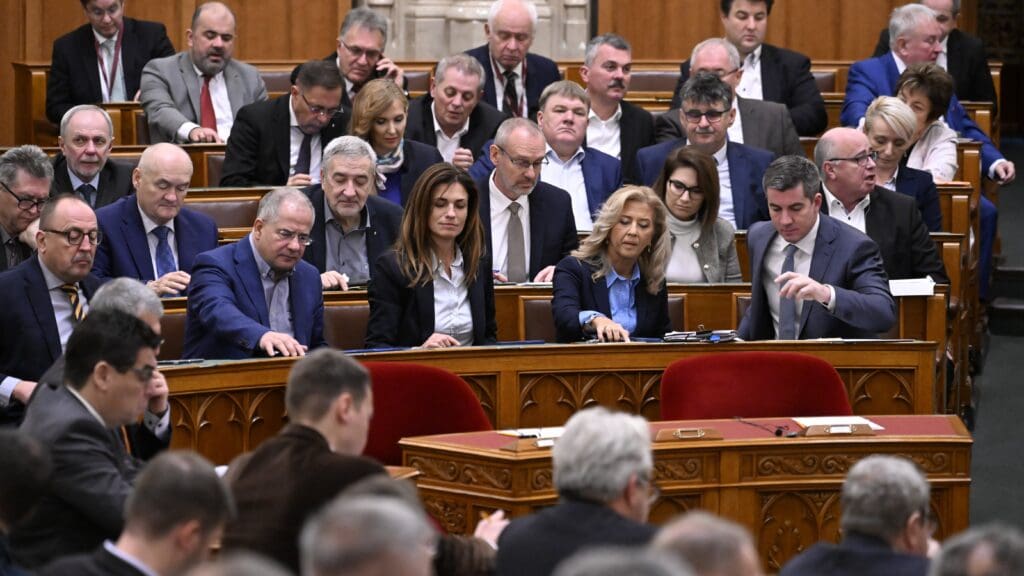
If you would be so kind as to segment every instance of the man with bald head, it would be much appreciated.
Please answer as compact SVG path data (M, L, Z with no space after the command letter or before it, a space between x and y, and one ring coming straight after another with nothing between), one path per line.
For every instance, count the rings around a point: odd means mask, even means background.
M114 139L112 122L108 113L100 107L89 104L72 107L62 118L58 142L61 152L53 159L54 177L51 184L51 195L62 193L74 193L86 201L95 209L112 203L118 199L133 192L131 167L109 159Z
M217 248L217 227L211 217L183 207L193 170L191 160L186 152L174 144L162 143L151 146L144 151L132 177L137 192L97 211L100 228L107 240L97 250L93 271L98 278L131 277L144 282L160 296L171 296L183 293L188 287L193 263L197 254Z

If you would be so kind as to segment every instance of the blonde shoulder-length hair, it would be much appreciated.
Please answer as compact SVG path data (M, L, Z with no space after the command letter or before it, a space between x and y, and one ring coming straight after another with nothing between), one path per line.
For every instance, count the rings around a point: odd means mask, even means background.
M618 222L628 202L638 202L648 206L652 209L654 230L651 245L641 253L638 261L641 276L645 283L646 290L653 295L659 292L664 281L667 264L671 251L671 242L667 232L666 209L660 198L651 188L643 186L624 186L610 196L604 203L594 223L593 231L571 255L597 268L592 277L594 281L609 274L612 269L607 254L610 232Z

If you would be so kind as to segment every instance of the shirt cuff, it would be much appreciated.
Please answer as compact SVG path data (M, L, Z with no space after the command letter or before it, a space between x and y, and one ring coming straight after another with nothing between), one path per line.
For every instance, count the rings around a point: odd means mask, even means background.
M596 311L588 310L580 312L578 317L580 326L583 327L595 317L603 317L604 315Z
M22 380L14 377L5 377L0 383L0 408L4 408L10 404L12 400L12 396L15 388Z
M828 304L823 304L827 309L830 313L834 313L836 308L836 293L834 287L829 284L824 285L828 288L830 292L830 296Z
M156 437L161 440L166 440L169 432L169 419L170 411L169 408L161 415L157 415L147 410L144 415L143 422L144 426Z
M995 175L995 168L1001 164L1007 162L1006 158L1001 158L996 160L991 164L987 174L988 178L992 180L996 180Z
M199 125L191 122L186 122L180 126L177 133L178 138L183 142L187 143L190 141L189 136L190 133L193 129L201 127Z

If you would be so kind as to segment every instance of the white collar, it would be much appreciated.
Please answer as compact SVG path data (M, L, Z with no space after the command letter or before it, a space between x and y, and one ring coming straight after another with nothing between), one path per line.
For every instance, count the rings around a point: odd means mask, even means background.
M591 106L588 116L589 121L596 121L603 124L610 123L618 123L621 118L622 114L622 109L621 103L617 105L616 110L611 117L607 120L602 120L596 113Z
M585 150L581 145L577 150L567 161L563 162L557 153L552 149L550 145L546 144L546 156L551 161L555 162L559 165L564 166L568 166L576 162L581 163L585 156Z
M141 208L141 206L136 202L139 213L143 224L144 230L147 235L151 233L154 229L160 226L150 218L149 218ZM172 219L163 225L175 232L174 221L176 219Z
M432 99L429 106L431 111L435 133L440 132L445 135L446 138L449 138L439 123L436 115L436 111L434 108L434 104L435 100ZM460 138L468 132L470 120L468 115L465 122L462 126L450 139L454 140L455 139Z
M727 162L727 157L728 139L722 146L722 147L713 154L716 164L720 166Z
M66 386L67 390L76 398L80 401L85 408L104 428L108 428L108 426L102 417L90 403L73 387L62 384Z
M112 40L116 42L120 33L119 29L112 37L108 38L97 32L95 28L91 28L95 39L98 44L102 46L106 41Z
M829 209L829 213L831 213L831 208L834 206L842 207L845 212L845 204L832 193L829 190L823 183L822 188L824 192L824 197ZM870 203L870 193L863 197L854 207L854 209L860 207L866 210Z

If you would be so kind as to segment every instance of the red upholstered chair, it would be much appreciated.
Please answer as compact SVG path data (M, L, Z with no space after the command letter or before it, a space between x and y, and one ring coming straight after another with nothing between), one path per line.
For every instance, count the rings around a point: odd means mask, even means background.
M491 425L476 396L464 380L452 373L442 369L413 363L363 362L371 374L374 403L374 411L364 455L374 458L387 465L402 465L399 442L404 437L439 434L491 430Z
M675 361L665 369L661 382L661 419L666 420L731 418L818 416L852 415L852 411L844 384L836 370L827 362L814 356L785 352L725 352L695 356Z

